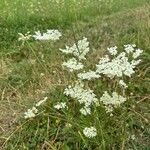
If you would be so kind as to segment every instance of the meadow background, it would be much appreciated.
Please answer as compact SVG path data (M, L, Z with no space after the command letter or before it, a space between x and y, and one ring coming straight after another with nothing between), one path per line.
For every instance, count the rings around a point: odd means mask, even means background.
M19 149L17 143L21 142L22 148L27 149L42 149L36 138L28 145L22 143L26 143L26 133L23 132L16 136L19 140L8 142L7 141L12 132L21 124L21 118L24 112L40 99L42 98L45 93L53 99L57 99L61 97L60 93L55 90L59 87L61 92L63 91L63 87L69 83L70 76L67 72L63 71L61 65L64 59L58 49L66 44L73 43L75 39L80 39L84 36L88 38L93 52L89 59L95 63L98 57L103 55L107 47L116 45L119 46L130 43L135 43L139 47L144 50L143 59L138 71L139 75L130 80L135 81L135 85L130 87L129 93L136 93L133 105L130 115L131 122L130 131L135 134L136 139L128 143L124 149L131 148L135 150L150 150L150 134L149 121L150 117L149 113L150 107L150 74L149 70L150 66L150 0L68 0L1 0L0 3L0 146L7 142L7 143L5 149L11 150ZM30 41L29 44L23 45L18 41L18 33L25 33L29 31L33 34L36 30L44 31L47 29L57 29L62 32L63 36L60 41L54 42L42 42ZM47 149L58 149L54 146L51 147L51 143L47 141ZM59 145L62 149L67 150L67 146L59 143ZM112 149L116 149L115 145L112 144ZM77 147L73 149L80 149L78 145ZM43 134L46 131L39 131ZM142 133L142 137L138 136Z

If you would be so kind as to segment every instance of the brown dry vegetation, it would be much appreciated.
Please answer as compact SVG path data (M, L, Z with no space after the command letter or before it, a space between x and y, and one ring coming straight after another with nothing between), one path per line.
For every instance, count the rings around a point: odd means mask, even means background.
M146 5L117 12L112 14L99 16L88 19L88 21L76 21L71 24L72 27L68 27L63 30L62 31L65 36L57 44L47 43L36 43L29 45L23 46L14 45L13 49L19 49L19 51L10 53L2 54L0 60L0 79L1 83L0 94L0 132L2 136L2 141L4 141L4 135L8 134L12 126L18 122L18 120L26 109L32 106L33 102L38 101L43 95L45 93L59 86L62 87L68 84L68 77L71 81L70 75L63 71L61 67L61 64L64 59L58 51L58 47L63 47L66 43L71 44L75 40L73 35L75 32L76 39L80 39L83 36L87 37L90 42L92 53L89 57L89 61L91 59L94 65L97 61L98 63L99 58L105 51L108 46L118 45L118 46L122 45L126 43L132 43L134 42L148 53L149 53L150 49L150 7L147 3ZM144 82L150 82L149 78L144 76L150 71L148 67L149 63L148 61L144 64L142 64L143 69L140 73L140 77L143 78ZM143 109L139 108L142 116L144 118L150 119L148 113L146 106L145 108L146 103L142 104L141 105ZM150 96L147 92L143 94L139 94L141 97L138 102L146 101L147 103ZM30 46L32 47L36 54L36 58L30 50ZM74 32L71 32L73 28ZM42 57L44 54L44 60ZM41 67L41 61L43 65ZM145 140L148 142L148 139ZM38 60L40 58L40 62ZM44 75L40 74L43 73Z

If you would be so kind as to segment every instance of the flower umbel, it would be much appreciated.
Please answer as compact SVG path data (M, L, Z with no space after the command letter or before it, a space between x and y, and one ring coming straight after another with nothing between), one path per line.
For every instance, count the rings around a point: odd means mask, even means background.
M66 49L60 49L60 51L66 54L72 54L77 57L78 57L79 60L86 59L85 57L86 55L89 51L89 41L88 43L87 38L84 37L83 39L78 41L77 44L75 44L71 47L66 46Z
M75 82L77 83L73 86L67 86L69 87L65 89L64 94L73 98L77 100L79 103L84 105L83 109L80 110L82 114L87 115L85 114L90 114L91 110L90 112L90 108L93 103L97 103L98 99L97 100L95 93L94 95L93 90L89 89L84 89L84 84L80 82Z
M128 87L126 83L122 80L120 80L119 83L120 86L124 88L127 88Z
M115 46L113 47L107 48L108 52L112 55L116 55L117 53L117 47Z
M30 32L25 33L27 34L18 33L19 36L18 41L22 41L24 45L24 42L29 40L31 37Z
M112 96L108 94L108 93L106 90L100 99L101 103L102 101L104 105L107 113L111 113L112 112L114 108L116 108L126 101L126 98L125 98L117 93L115 92L112 93Z
M128 45L124 45L126 53L127 53L130 54L128 53L133 53L134 49L136 46L135 44L126 44Z
M95 72L90 70L91 71L80 73L78 74L78 78L82 80L86 80L85 79L89 80L93 79L98 78L101 76Z
M114 78L115 76L120 77L122 77L124 75L130 77L131 77L132 74L135 73L135 67L139 64L140 60L135 60L134 58L137 58L142 52L142 50L137 49L136 51L134 48L134 44L133 46L131 45L125 45L125 52L123 52L119 54L115 58L111 59L110 59L108 55L105 55L105 57L100 59L99 63L100 64L96 65L97 69L96 71L97 73L105 75L110 78ZM128 53L132 53L133 54L133 60L129 60L128 55Z
M82 63L77 61L75 58L73 58L69 59L66 63L65 61L62 65L67 67L67 69L68 67L70 71L73 72L75 70L79 70L83 68L84 67Z
M60 40L58 39L62 36L61 33L57 30L47 30L47 32L42 34L40 31L36 31L35 34L34 36L33 34L33 38L35 38L35 40L54 40L52 41Z
M37 107L32 107L32 109L28 109L27 112L24 113L25 116L23 117L26 119L35 117L38 111L36 108Z
M83 134L88 138L92 138L96 136L97 135L97 131L95 127L86 127L85 129L84 127Z
M66 102L61 102L57 103L54 107L54 108L60 110L58 109L62 109L66 107Z

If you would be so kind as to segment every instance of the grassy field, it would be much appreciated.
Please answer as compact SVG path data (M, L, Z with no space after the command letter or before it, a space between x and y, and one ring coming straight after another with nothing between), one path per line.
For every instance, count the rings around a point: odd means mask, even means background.
M149 126L150 114L150 47L150 0L69 0L58 0L57 2L53 0L27 0L23 2L20 0L1 0L0 3L0 143L1 149L12 150L42 150L46 149L59 150L119 150L150 150L150 130ZM76 112L72 113L70 108L67 112L58 112L51 107L54 103L61 99L65 101L69 99L63 93L65 87L76 78L70 75L67 71L63 69L61 65L66 59L59 50L67 45L72 45L76 39L79 40L83 37L87 37L92 51L88 57L88 66L92 67L105 52L106 48L116 45L121 49L121 46L125 44L135 44L140 48L144 50L141 63L137 69L135 74L130 78L129 85L126 94L130 99L125 105L126 109L117 112L115 116L111 118L107 114L100 112L99 120L101 121L100 134L96 139L92 140L86 139L81 132L84 125L92 122L93 118L89 117L87 121ZM23 45L18 40L18 33L25 33L29 31L33 34L36 30L44 31L47 29L58 29L63 35L59 41L37 41L31 40ZM25 120L22 114L45 96L49 97L47 103L41 108L41 112L45 110L42 114L32 120ZM100 87L100 83L95 83L98 85L96 90L97 94L102 89L107 89L105 84ZM71 128L67 126L67 123L72 124ZM73 102L73 109L77 108ZM91 82L90 85L95 84Z

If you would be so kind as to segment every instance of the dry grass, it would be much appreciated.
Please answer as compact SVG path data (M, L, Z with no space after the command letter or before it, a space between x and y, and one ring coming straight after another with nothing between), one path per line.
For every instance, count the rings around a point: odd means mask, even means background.
M7 55L2 55L0 62L0 76L1 86L0 93L1 97L0 104L0 132L2 136L6 134L22 115L23 112L36 101L38 101L44 94L58 86L64 86L68 83L68 79L69 75L61 69L60 65L63 59L57 48L62 47L67 43L73 43L74 39L73 35L75 32L77 40L83 36L87 37L91 43L91 47L93 51L89 59L93 61L93 63L97 62L99 58L105 51L106 47L116 45L122 45L125 43L135 43L143 49L149 54L150 48L149 42L150 40L150 5L145 5L140 7L133 9L117 12L111 15L98 16L90 19L90 22L81 21L77 21L73 23L71 29L69 26L63 31L65 36L60 42L57 46L55 44L47 43L44 47L44 42L40 45L36 42L33 46L36 53L42 63L47 69L42 68L36 57L31 53L26 54L26 50L28 53L29 47L27 46L21 48L19 52ZM148 73L147 67L141 72L144 74L143 77ZM143 98L150 99L148 93L143 94ZM44 62L41 57L41 52L44 56ZM145 62L146 67L149 62ZM72 27L75 30L72 33ZM14 82L19 84L14 85L13 86ZM145 118L148 118L148 113ZM149 79L147 76L145 80ZM23 54L23 60L21 59Z

